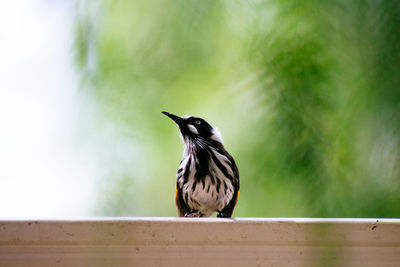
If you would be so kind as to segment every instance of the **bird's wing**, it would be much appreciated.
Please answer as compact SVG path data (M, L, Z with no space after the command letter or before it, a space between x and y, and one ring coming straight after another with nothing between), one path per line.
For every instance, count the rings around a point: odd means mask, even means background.
M232 164L233 178L233 184L235 189L234 192L233 196L230 202L220 211L220 215L222 215L218 217L225 217L229 218L232 217L233 211L237 203L238 197L239 197L240 187L239 172L236 164L234 160L231 156L229 156L229 160L230 160Z
M180 217L184 217L186 213L190 212L190 210L191 210L183 199L182 191L181 187L180 189L177 183L176 185L175 190L175 200L178 213L179 218Z

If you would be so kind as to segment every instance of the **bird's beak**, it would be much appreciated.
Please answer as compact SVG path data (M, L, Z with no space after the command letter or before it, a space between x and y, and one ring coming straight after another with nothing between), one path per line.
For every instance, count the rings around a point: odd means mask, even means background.
M180 126L183 120L182 118L171 113L164 111L162 111L163 114L167 116L173 120Z

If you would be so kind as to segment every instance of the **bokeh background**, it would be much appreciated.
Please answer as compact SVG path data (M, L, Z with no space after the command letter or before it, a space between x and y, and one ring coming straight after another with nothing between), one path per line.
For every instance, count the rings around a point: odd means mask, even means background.
M181 0L133 1L125 0L79 1L33 0L28 3L18 1L3 10L2 30L6 40L0 44L1 94L0 105L2 125L1 140L0 195L0 216L175 216L174 196L175 172L178 167L183 147L175 124L160 113L163 109L181 115L195 115L204 118L223 133L226 148L236 160L241 176L241 193L234 216L381 217L400 217L400 3L395 0L339 1L251 0L247 1Z

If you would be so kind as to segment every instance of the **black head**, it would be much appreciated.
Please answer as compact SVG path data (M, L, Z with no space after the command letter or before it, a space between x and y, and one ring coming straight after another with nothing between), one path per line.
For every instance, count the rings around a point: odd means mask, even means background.
M196 117L191 116L185 117L180 117L168 112L165 111L161 112L176 122L180 129L183 138L202 138L206 140L213 140L222 143L222 139L220 134L217 129L215 129L208 123L204 119Z

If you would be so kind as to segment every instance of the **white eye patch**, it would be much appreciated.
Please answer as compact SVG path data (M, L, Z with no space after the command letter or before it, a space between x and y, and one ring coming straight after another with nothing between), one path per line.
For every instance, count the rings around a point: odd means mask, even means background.
M196 127L191 124L188 124L188 129L194 134L198 135L199 134L196 128Z

